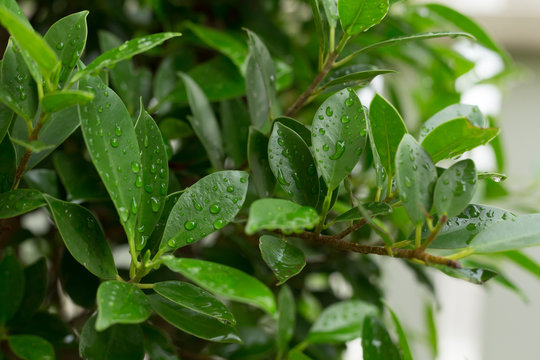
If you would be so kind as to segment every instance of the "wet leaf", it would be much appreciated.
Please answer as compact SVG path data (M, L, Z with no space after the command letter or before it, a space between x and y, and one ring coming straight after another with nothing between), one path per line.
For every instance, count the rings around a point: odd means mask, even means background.
M456 163L444 171L437 181L434 192L433 208L437 215L441 215L445 213L450 217L458 216L467 206L475 194L477 179L476 171L474 161L467 159Z
M55 354L53 346L46 340L40 337L32 335L14 335L9 337L8 342L11 349L15 355L24 360L51 360L55 359Z
M394 70L378 69L374 69L351 73L343 76L336 77L322 84L319 90L326 92L336 92L345 88L349 87L354 88L359 87L363 87L369 85L373 79L377 76L395 72Z
M273 194L276 180L270 168L268 156L268 139L265 135L252 126L249 128L248 143L248 161L254 185L260 197L268 197Z
M15 115L11 109L2 103L2 99L0 97L0 142L1 144L10 127L12 120ZM0 68L1 66L2 61L0 59Z
M156 251L161 241L166 225L167 221L172 209L182 194L183 192L179 191L174 193L167 195L164 206L163 210L157 223L150 237L147 242L146 249L150 250L153 254ZM141 253L145 253L145 251L141 251Z
M292 118L285 116L279 116L274 119L274 123L280 123L292 130L298 135L302 138L302 139L308 146L312 146L311 139L311 132L305 125L298 121Z
M338 3L339 18L344 32L350 35L355 35L361 32L365 31L381 22L388 12L389 4L388 0L340 0Z
M328 23L331 28L336 28L336 26L339 20L338 5L338 0L321 0L322 3Z
M477 127L484 128L489 127L489 122L477 106L464 104L453 104L436 113L436 114L432 116L421 126L419 134L419 140L421 143L427 135L436 128L446 122L459 118L465 118L473 125Z
M54 170L48 169L34 169L28 172L23 176L24 182L32 188L55 197L60 197L60 191L58 179L57 174Z
M470 282L474 284L480 285L484 283L499 274L491 270L479 268L464 268L456 269L441 265L437 265L433 267L435 267L447 275L453 277Z
M49 145L39 140L30 141L18 139L16 138L11 138L11 141L15 144L20 146L31 151L33 152L31 153L38 153L42 152L46 150L51 150L55 147L53 145Z
M289 243L284 239L275 236L267 235L261 236L259 246L263 259L273 272L279 281L278 285L285 283L290 278L302 271L306 263L305 256L303 252L295 246Z
M271 314L276 313L276 306L274 296L270 290L262 283L257 279L237 269L227 266L212 262L194 259L182 258L175 258L172 256L164 256L162 259L163 263L171 270L179 273L209 291L221 297L255 306L260 308Z
M47 195L44 195L49 207L54 220L67 248L74 258L96 276L103 279L112 279L116 278L117 272L110 248L106 240L100 225L97 220L91 212L82 206L55 199Z
M18 189L0 194L0 219L11 218L26 213L43 206L46 204L41 192L33 189Z
M380 319L374 316L367 316L364 320L362 334L362 349L364 360L388 360L399 359L400 355L398 349L392 340L386 328Z
M72 106L85 104L90 101L94 99L94 94L89 92L77 90L66 90L62 91L56 92L51 92L44 95L42 99L42 106L44 111L48 113L58 112Z
M247 160L247 146L250 121L248 112L243 102L239 99L235 99L233 100L221 102L220 107L221 120L222 124L221 128L223 136L223 140L225 151L229 157L233 160L235 168L238 168Z
M370 202L362 205L369 213L373 217L377 216L386 215L392 212L392 208L389 204L382 202ZM353 221L363 219L363 216L357 207L355 207L340 215L332 221L337 222Z
M251 235L261 230L280 230L287 234L295 232L301 232L307 229L311 229L319 222L319 216L315 209L297 204L288 200L278 199L259 199L252 203L250 209L248 222L245 229L246 233Z
M0 194L8 191L12 188L13 182L15 178L16 172L16 155L15 150L9 136L5 136L0 143Z
M384 303L390 314L396 330L398 336L399 342L399 351L401 355L401 360L413 360L408 340L407 341L407 336L403 328L399 319L393 310L389 306L388 304Z
M7 248L4 252L3 256L0 262L0 324L4 324L15 315L23 298L25 286L25 279L23 270L12 248Z

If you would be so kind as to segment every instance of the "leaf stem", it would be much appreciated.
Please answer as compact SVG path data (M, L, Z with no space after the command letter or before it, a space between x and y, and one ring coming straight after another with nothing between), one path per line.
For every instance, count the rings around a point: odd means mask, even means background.
M429 246L431 242L435 239L442 228L447 221L448 218L446 214L443 214L439 220L437 224L430 233L424 242L419 248L418 246L418 250L423 251Z
M415 234L415 248L420 248L421 244L422 233L422 229L423 225L422 224L418 224L416 225Z
M323 204L323 205L319 222L316 227L315 232L318 236L319 235L324 227L324 226L328 212L330 207L332 196L332 190L328 188L327 191Z

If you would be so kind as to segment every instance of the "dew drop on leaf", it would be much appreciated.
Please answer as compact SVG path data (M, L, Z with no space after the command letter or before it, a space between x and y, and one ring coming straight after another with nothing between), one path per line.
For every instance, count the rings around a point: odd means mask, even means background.
M342 140L338 140L335 145L335 152L332 156L328 157L332 160L336 160L340 158L342 158L341 157L345 151L345 142Z
M195 221L190 220L185 222L184 227L186 230L190 231L196 228L197 224Z
M218 214L220 212L221 208L219 204L212 204L209 209L210 211L210 213L214 214Z

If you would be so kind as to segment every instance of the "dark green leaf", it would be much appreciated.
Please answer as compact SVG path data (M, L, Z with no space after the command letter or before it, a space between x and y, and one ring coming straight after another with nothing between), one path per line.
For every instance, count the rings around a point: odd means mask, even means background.
M268 145L268 154L270 167L279 184L294 201L302 205L316 207L318 202L319 192L319 179L312 155L307 145L298 134L286 126L280 123L275 123Z
M323 22L320 10L319 4L319 0L310 0L311 7L313 15L313 19L317 36L320 51L322 52L325 51L326 45L326 36L327 38L325 25Z
M159 124L159 128L161 132L166 138L170 140L187 138L193 135L193 131L191 127L185 122L174 118L166 118L161 120Z
M169 216L172 209L182 194L183 193L179 191L168 195L165 200L164 208L158 221L149 239L148 239L146 248L153 252L157 251L157 249L162 239L163 233ZM144 251L141 252L144 253Z
M23 270L12 248L7 248L0 262L0 324L5 324L16 313L23 298L25 286L25 279Z
M396 154L396 177L400 198L407 213L411 221L416 225L422 224L431 208L432 204L432 195L437 179L437 171L429 155L419 143L409 134L405 134L403 137Z
M345 89L331 96L320 106L314 118L312 128L312 141L318 168L330 190L337 188L342 180L350 173L359 160L366 143L366 115L363 107L356 93L351 89Z
M363 358L366 360L389 360L400 359L400 355L398 349L392 340L386 328L379 318L372 316L367 316L364 320L362 334L362 348Z
M339 18L344 32L350 35L355 35L361 32L365 31L381 22L388 12L389 4L388 0L339 0L338 2Z
M159 328L145 324L141 325L144 335L144 346L150 360L181 360L176 354L176 350L167 332Z
M310 360L312 359L300 351L298 350L292 350L292 351L288 353L287 358L289 360Z
M47 282L48 270L45 258L41 257L41 258L24 269L24 294L15 318L18 323L25 322L33 316L39 309L45 297L47 286Z
M2 99L0 97L0 143L2 142L10 127L12 120L15 115L11 109L2 103ZM2 63L0 59L0 68Z
M112 279L116 278L117 272L110 248L106 240L100 225L97 220L91 212L82 206L55 199L47 195L44 195L49 207L55 222L67 248L74 258L92 273L102 279Z
M45 34L44 39L56 53L61 62L61 69L59 78L60 84L64 84L68 78L80 57L83 52L86 43L87 35L87 26L86 19L89 11L82 11L67 16L54 23Z
M115 325L106 330L99 332L95 329L96 316L92 316L86 323L82 330L79 343L79 353L82 358L86 360L142 360L144 356L143 335L141 328L137 325Z
M295 327L295 321L296 309L294 296L289 287L285 284L281 289L278 295L278 312L279 316L278 318L277 341L278 350L282 353L287 349L287 346L294 333Z
M163 298L156 294L147 296L153 308L156 313L172 325L185 332L194 336L207 340L216 342L233 343L241 343L241 340L233 327L227 324L223 323L216 319L188 309Z
M401 360L413 360L413 359L407 338L407 336L402 326L400 321L394 311L385 303L386 307L390 313L393 322L395 326L399 341L399 351L401 355Z
M213 317L223 322L228 322L234 325L236 322L233 315L227 307L218 299L208 292L196 286L189 283L177 281L165 281L156 283L153 290L165 298L181 306L196 312Z
M136 135L131 117L119 97L111 89L106 87L98 77L90 77L80 81L80 87L86 91L94 91L95 97L92 103L79 107L79 113L84 139L93 162L116 208L123 226L129 238L134 239L137 215L140 209L141 188L137 187L137 181L141 168L141 159Z
M269 197L273 193L276 181L270 168L268 156L268 140L266 136L254 127L249 127L248 144L248 162L255 187L259 196L262 197Z
M179 33L165 32L136 38L125 42L121 45L102 54L98 57L84 69L75 74L71 80L71 84L78 80L91 74L96 74L104 68L110 68L117 63L124 60L129 59L135 55L145 52L162 43L167 40L182 35Z
M9 136L5 136L0 143L0 194L9 191L12 187L13 182L16 174L16 157L15 150Z
M433 208L437 215L441 215L445 213L450 217L458 216L468 205L475 193L477 180L475 165L472 160L466 159L456 163L444 171L437 181L434 192L433 204Z
M389 204L382 202L370 202L362 205L369 213L373 217L388 214L392 212L392 208ZM338 222L353 221L363 219L363 216L357 207L355 207L342 214L333 220L334 222Z
M65 90L63 91L47 93L42 99L42 106L44 111L48 113L58 112L72 106L85 104L90 101L93 100L94 94L89 92L77 90Z
M136 123L135 130L139 146L141 150L141 172L143 173L138 175L135 185L145 191L141 191L140 209L137 215L137 229L135 243L137 251L143 249L156 224L159 219L165 203L165 198L167 194L169 173L167 154L162 135L157 125L153 119L146 111L141 102L139 118Z
M57 175L55 171L50 169L35 169L27 172L23 177L24 181L32 188L36 189L42 192L50 195L54 197L60 197L60 192Z
M274 119L274 123L280 123L284 125L295 132L295 133L301 137L308 146L312 146L311 139L311 132L305 125L294 119L289 117L283 116L279 116Z
M221 135L219 127L213 111L204 93L194 80L187 74L181 73L180 75L186 87L189 102L193 117L188 117L192 127L201 142L205 148L209 159L213 167L218 170L223 168L223 148Z
M374 315L378 313L377 309L374 305L358 300L348 300L331 305L325 309L310 329L306 339L310 343L343 343L362 336L362 329L364 318L370 315Z
M498 275L497 273L487 269L477 268L464 268L456 269L449 267L441 265L433 265L438 269L447 275L453 277L470 282L474 284L482 284L494 277Z
M288 234L295 232L301 232L306 229L311 229L319 222L319 216L314 208L302 206L288 200L278 199L259 199L252 203L249 214L249 219L245 229L246 233L251 235L261 230L280 230Z
M53 346L47 341L40 337L32 335L15 335L9 337L8 341L11 349L15 355L24 360L51 360L55 359L55 354Z
M180 273L200 286L214 293L219 296L258 307L273 315L276 311L276 306L273 294L265 285L255 278L246 274L243 272L234 268L216 263L201 260L184 258L175 258L172 256L166 256L162 257L163 263L171 270Z
M35 140L31 141L23 140L16 138L10 138L13 143L31 151L33 153L39 153L46 150L51 150L55 147L52 145L47 144L39 140Z
M18 189L0 194L0 219L11 218L26 213L43 206L46 204L41 192L31 189Z
M369 85L372 80L377 76L395 72L394 70L378 69L369 70L351 73L343 76L336 77L325 83L320 87L319 91L331 92L335 92L343 89L347 87L353 87L351 88L361 87Z
M95 326L97 331L102 331L115 324L134 324L143 322L150 316L152 311L148 300L142 290L132 284L113 280L104 282L98 287L97 298L98 313Z
M161 240L160 249L173 250L192 243L223 227L233 220L245 201L248 184L248 173L241 171L222 171L208 175L189 188L185 190L171 211Z
M220 109L224 147L227 154L233 161L236 168L240 167L247 160L247 146L250 121L248 112L243 103L240 99L235 99L233 100L221 102Z
M278 285L285 283L290 278L302 271L306 263L304 253L299 249L285 240L272 235L261 235L259 246L263 259L273 272L279 281Z
M489 126L487 119L482 113L478 107L476 106L464 104L453 104L440 111L428 119L422 126L419 133L419 140L420 142L433 130L446 122L459 118L467 118L471 124L477 127L484 128Z
M63 291L67 294L74 303L88 309L95 309L96 298L97 290L101 281L76 260L73 257L66 249L62 255L60 266L60 278Z

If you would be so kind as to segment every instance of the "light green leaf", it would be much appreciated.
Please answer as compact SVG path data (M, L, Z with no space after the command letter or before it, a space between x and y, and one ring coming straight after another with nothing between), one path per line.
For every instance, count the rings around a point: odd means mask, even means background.
M72 106L77 105L81 105L93 100L94 94L89 92L77 90L63 90L65 91L53 92L47 93L42 99L42 107L45 112L50 113L57 112Z
M268 153L268 138L261 132L252 126L249 128L248 143L248 161L254 185L260 197L268 197L273 194L276 181L273 175L269 164Z
M97 296L98 315L95 326L97 331L102 331L115 324L134 324L144 322L151 314L152 310L148 300L144 293L135 285L128 283L113 280L101 283L98 289Z
M326 308L313 325L309 331L306 341L310 343L343 343L362 336L362 329L364 318L370 315L375 315L379 312L374 305L358 300L349 300L333 304Z
M399 319L395 313L390 307L389 305L384 302L384 304L388 310L392 318L398 336L399 342L399 351L401 355L401 360L413 360L409 344L407 338L407 336L403 328Z
M289 243L285 240L275 236L267 235L262 235L259 240L259 246L263 259L279 280L278 286L284 283L290 278L302 271L306 263L305 256L303 252L295 246Z
M39 153L44 151L53 149L54 147L53 145L49 145L39 140L35 140L31 141L23 140L16 138L10 138L13 143L31 151L33 153Z
M165 32L136 38L125 42L120 46L107 51L99 56L83 70L80 71L73 76L70 82L73 83L78 80L89 75L98 73L105 68L110 68L117 63L130 58L136 55L147 51L161 44L167 40L182 35L179 33L169 32Z
M10 348L17 357L24 360L51 360L55 359L55 354L53 346L46 340L40 337L32 335L12 335L8 340Z
M387 360L400 359L400 355L398 349L392 340L386 328L380 319L370 315L364 319L361 339L363 358L365 360Z
M179 273L207 290L212 292L219 296L232 300L252 305L260 308L271 314L276 313L276 306L274 296L270 290L262 283L257 279L241 271L231 267L212 262L194 259L182 258L176 258L169 255L162 257L163 263L171 270Z
M384 215L388 214L392 212L392 208L389 204L382 202L371 202L363 205L364 209L368 211L372 218L377 216ZM352 221L359 220L364 218L362 214L357 207L355 207L340 215L332 221L335 222L339 222Z
M402 138L407 132L406 126L400 114L391 103L377 93L370 104L369 115L369 130L371 138L380 160L381 164L385 170L390 182L395 174L395 158L397 150Z
M289 360L310 360L312 359L300 351L298 350L294 350L294 349L288 353L287 358Z
M139 146L141 150L141 172L137 175L136 186L142 189L141 194L140 209L137 215L137 228L135 244L137 250L143 249L156 224L159 219L165 203L165 198L167 194L169 174L167 153L161 132L153 119L146 111L141 102L140 107L140 114L135 126L135 130Z
M112 279L116 278L117 272L110 248L106 240L102 229L97 220L91 212L82 206L55 199L47 195L44 195L54 220L68 250L75 259L85 267L93 274L102 279Z
M142 360L144 357L143 334L139 325L115 325L103 331L99 332L95 329L96 317L95 315L88 319L83 328L80 336L79 347L79 353L82 358L86 360Z
M4 252L2 259L0 261L0 324L4 324L15 315L23 298L25 286L25 279L23 270L12 248L7 248Z
M80 88L86 91L94 92L96 98L90 103L79 107L79 114L83 136L93 162L116 208L123 226L129 238L134 239L137 214L140 210L141 188L137 187L137 180L141 171L141 159L136 135L131 117L117 94L103 84L99 77L91 77L80 80Z
M349 87L353 88L362 87L369 85L373 79L377 76L386 74L391 73L397 72L393 70L379 69L374 69L372 70L368 70L350 73L346 74L346 75L329 78L329 81L322 84L318 91L331 92L336 92L345 88Z
M314 118L312 126L312 141L318 168L330 190L337 188L341 182L352 170L359 160L366 143L366 116L363 106L353 89L345 89L329 97L319 108Z
M221 133L213 111L205 95L201 89L190 76L184 73L179 73L185 85L191 110L193 115L188 117L193 129L206 150L209 159L213 167L219 170L223 168L223 147Z
M233 220L245 201L248 184L248 173L241 171L231 171L216 172L205 177L189 188L185 190L171 211L165 228L160 247L170 251L192 243L223 227Z
M298 134L286 126L280 123L275 123L268 144L268 154L270 167L279 184L294 201L302 205L316 207L319 199L319 180L312 154L307 145Z
M354 35L365 31L381 22L388 12L389 6L389 0L339 0L338 2L339 18L344 32L350 35Z
M0 143L0 194L9 191L12 187L13 182L16 174L16 155L15 150L9 136L6 136Z
M212 317L210 317L181 306L164 298L156 294L147 296L155 312L161 317L169 323L180 330L197 337L210 341L226 343L241 343L242 341L236 332L235 328Z
M233 315L227 307L219 300L209 292L189 283L178 281L163 281L155 284L153 290L165 298L181 306L191 310L217 319L223 322L228 322L234 325L236 321Z
M474 161L467 159L456 163L444 171L437 181L434 192L433 204L433 208L436 214L441 215L446 213L448 217L454 217L461 213L467 206L475 194L477 179L476 171Z
M331 28L336 28L337 23L339 20L338 4L338 0L322 0L323 7L325 12L328 23Z
M501 254L506 257L510 260L516 265L527 271L535 277L540 278L540 265L532 258L520 251L515 250L509 251Z
M64 84L68 78L84 50L87 37L87 26L86 19L89 11L81 11L67 16L54 23L45 34L44 39L57 55L61 62L61 67L59 79L60 84Z
M315 209L303 206L287 200L279 199L259 199L252 203L250 209L248 222L245 229L246 233L251 235L261 230L280 230L287 234L295 232L301 232L307 229L313 228L319 221L319 216Z
M293 294L289 287L285 284L281 289L278 295L278 313L277 346L280 353L285 352L288 344L294 334L295 326L295 318L296 312L295 299Z
M432 206L432 195L437 179L437 171L429 155L419 143L409 134L405 134L401 141L396 154L396 177L400 198L407 213L412 223L418 225L423 223Z
M46 204L40 191L29 189L18 189L0 194L0 219L11 218L26 213L43 206Z
M447 275L453 277L473 283L479 285L483 284L492 278L498 275L497 273L491 270L479 268L464 268L456 269L449 267L441 265L432 266L438 269Z
M422 126L419 133L419 140L421 143L427 135L436 128L446 122L459 118L467 118L471 124L477 127L484 128L489 127L489 122L477 106L462 104L453 104L440 111L428 119Z

